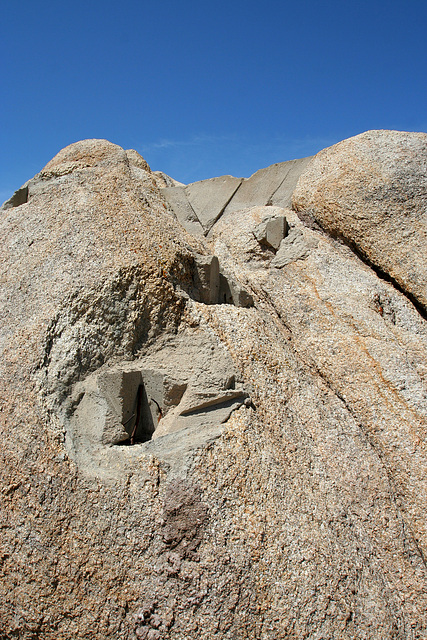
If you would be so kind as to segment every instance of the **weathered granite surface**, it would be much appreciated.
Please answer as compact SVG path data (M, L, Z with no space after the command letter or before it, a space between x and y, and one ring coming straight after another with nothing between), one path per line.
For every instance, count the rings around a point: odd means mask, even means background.
M65 148L1 209L0 368L1 535L0 637L33 639L251 639L424 640L427 636L427 450L427 326L422 307L423 270L421 244L408 279L403 260L421 227L422 213L413 199L386 199L395 178L385 168L396 146L399 191L423 195L426 160L421 134L370 132L303 161L286 164L294 182L301 171L291 210L288 203L263 198L209 212L207 202L216 182L197 183L197 201L203 204L203 221L189 208L185 188L150 167L137 153L100 140L83 141ZM257 195L287 184L274 164L263 187L260 172L255 174ZM350 195L357 167L365 167L362 195ZM336 219L317 194L334 192ZM349 171L320 171L326 158ZM373 234L368 233L369 222L362 201L372 203ZM164 199L177 188L182 198ZM374 231L381 215L382 234ZM354 226L347 222L350 203ZM357 143L357 166L351 151Z
M427 312L427 270L426 257L427 235L427 134L390 131L370 131L344 141L317 154L301 177L293 195L293 205L296 210L311 214L325 230L342 238L358 251L361 256L387 275Z

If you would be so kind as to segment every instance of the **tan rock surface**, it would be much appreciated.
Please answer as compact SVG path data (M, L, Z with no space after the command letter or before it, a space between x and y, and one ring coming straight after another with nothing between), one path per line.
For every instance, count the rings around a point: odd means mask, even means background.
M293 209L312 215L325 230L343 238L357 248L361 256L388 275L426 311L427 307L427 271L426 260L427 234L427 134L392 131L370 131L339 143L318 153L311 161L299 181L293 195Z
M348 247L303 223L291 209L262 205L224 213L212 228L209 240L188 235L162 197L158 181L141 158L105 141L85 141L64 149L28 186L27 201L1 211L2 254L1 321L1 456L2 506L0 632L1 638L192 639L424 639L427 634L426 503L427 325L411 301L362 262ZM251 294L252 306L202 303L199 270L219 261L220 283ZM141 412L154 422L154 438L131 445L105 443L105 435L132 431L128 416ZM277 252L257 232L264 221L286 216L289 229ZM251 396L224 418L224 407L243 391ZM141 379L148 398L139 407Z

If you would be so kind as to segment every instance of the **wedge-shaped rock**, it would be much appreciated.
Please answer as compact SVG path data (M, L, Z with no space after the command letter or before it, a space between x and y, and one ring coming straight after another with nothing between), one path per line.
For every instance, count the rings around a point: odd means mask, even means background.
M241 183L243 179L230 176L222 176L220 177L201 181L190 184L185 189L188 200L192 208L196 214L206 233L208 233L216 221L222 214L226 206L231 199Z
M282 241L276 255L271 262L271 266L278 268L284 267L292 262L306 258L310 253L311 249L317 245L317 242L310 238L309 239L305 238L302 229L295 228L290 231L288 236Z
M184 187L176 186L171 186L160 189L163 196L169 204L179 221L186 230L189 233L196 236L204 236L204 229L189 202Z
M261 244L264 244L276 250L279 248L281 242L286 236L288 229L288 225L285 216L268 216L257 226L254 232L257 239Z
M276 205L282 207L286 207L290 206L292 193L302 172L311 158L303 158L303 159L274 164L255 173L250 178L243 180L239 189L224 211L228 213L249 207L257 206Z

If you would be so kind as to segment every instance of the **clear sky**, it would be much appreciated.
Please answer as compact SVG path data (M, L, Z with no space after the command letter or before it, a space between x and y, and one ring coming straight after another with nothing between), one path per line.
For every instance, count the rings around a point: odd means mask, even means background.
M265 165L313 154L327 146L368 129L427 131L427 0L323 0L256 0L177 1L169 0L74 0L70 2L23 0L0 0L2 31L0 46L0 201L7 199L22 183L39 171L62 147L83 138L105 138L126 148L136 148L151 165L186 183L221 174L247 176Z

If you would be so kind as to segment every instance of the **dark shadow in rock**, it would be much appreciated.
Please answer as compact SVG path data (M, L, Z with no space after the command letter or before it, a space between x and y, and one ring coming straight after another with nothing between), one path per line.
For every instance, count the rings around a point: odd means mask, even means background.
M219 284L219 300L221 304L233 304L233 298L231 290L228 282L226 278L220 273Z
M12 197L3 204L1 208L5 210L12 208L17 207L28 202L28 186L24 185L14 193Z
M234 277L225 273L221 267L217 257L213 255L205 255L195 254L194 258L193 273L193 285L191 289L187 291L191 298L206 304L231 304L238 307L249 307L253 306L253 298Z
M148 397L144 383L142 381L138 387L136 395L132 404L132 415L123 424L130 438L118 444L125 445L132 445L149 441L152 437L155 430L155 425L150 407L150 401ZM161 414L161 409L158 403L154 401L156 406ZM130 411L127 408L127 413Z

